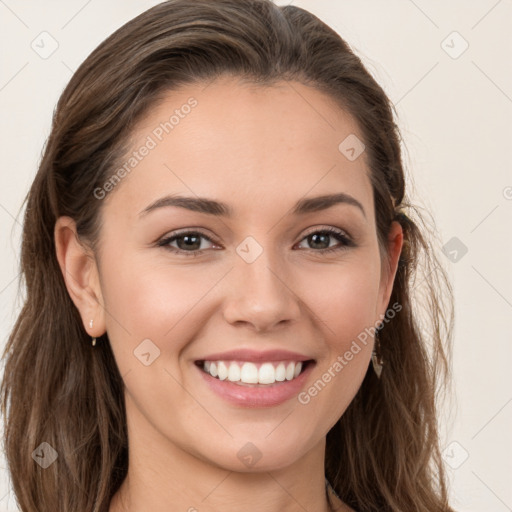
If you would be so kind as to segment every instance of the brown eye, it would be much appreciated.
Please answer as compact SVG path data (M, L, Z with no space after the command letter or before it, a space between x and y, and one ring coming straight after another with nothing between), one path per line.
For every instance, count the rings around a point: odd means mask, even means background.
M306 240L310 247L308 247L316 252L328 252L346 249L347 247L351 247L355 245L349 237L342 231L332 228L327 228L318 230L308 234L303 240ZM334 246L330 246L330 243L333 238L340 242Z
M158 242L158 246L164 247L170 250L170 251L188 256L197 256L207 248L201 247L203 239L213 243L211 239L202 233L193 231L188 231L175 234L165 238ZM176 246L172 246L171 243L176 243Z

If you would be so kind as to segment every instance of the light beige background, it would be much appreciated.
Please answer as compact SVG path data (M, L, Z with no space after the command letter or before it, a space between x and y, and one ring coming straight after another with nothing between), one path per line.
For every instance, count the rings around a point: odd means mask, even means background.
M512 4L510 0L452 1L401 0L377 1L294 0L277 2L305 7L329 24L347 40L396 105L406 150L404 160L416 186L411 192L416 203L433 211L442 246L456 236L456 244L467 246L467 252L455 262L442 255L453 282L456 296L456 319L454 357L455 398L446 408L442 424L444 455L449 465L452 504L457 511L499 512L512 510L511 464L512 386L512 339L510 323L512 316L511 236L512 204L512 73ZM34 176L48 134L54 105L74 70L101 41L130 19L159 2L146 0L68 0L34 1L0 0L0 139L1 143L0 202L0 348L4 345L21 303L16 298L21 221L20 206ZM4 461L0 457L0 512L16 511ZM59 45L55 52L44 60L30 45L46 30Z

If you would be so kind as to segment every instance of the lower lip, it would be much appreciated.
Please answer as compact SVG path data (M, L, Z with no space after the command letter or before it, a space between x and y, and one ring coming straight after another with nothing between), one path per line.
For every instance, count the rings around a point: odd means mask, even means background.
M277 382L273 385L257 386L243 386L227 380L221 380L213 377L204 371L196 365L194 365L200 373L210 389L227 401L238 406L253 408L260 407L270 407L279 405L297 396L304 385L315 364L313 361L310 361L304 371L296 378L289 381Z

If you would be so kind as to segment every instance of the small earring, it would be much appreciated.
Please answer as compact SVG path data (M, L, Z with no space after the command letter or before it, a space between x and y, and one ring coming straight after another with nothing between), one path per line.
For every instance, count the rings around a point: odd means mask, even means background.
M96 337L93 337L92 340L92 345L93 347L96 346ZM89 323L90 328L92 329L93 325L93 319L91 319Z
M380 379L384 363L382 356L378 354L378 349L379 351L380 345L378 335L378 330L375 336L375 347L372 352L372 362L373 368L378 378Z

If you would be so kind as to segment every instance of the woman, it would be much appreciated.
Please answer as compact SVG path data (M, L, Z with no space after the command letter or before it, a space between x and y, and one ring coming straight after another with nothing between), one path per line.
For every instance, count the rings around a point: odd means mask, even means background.
M388 98L340 36L307 11L293 6L279 7L267 0L172 0L153 7L116 31L85 60L61 95L41 164L27 199L22 248L22 269L27 289L26 301L7 344L2 392L6 454L16 496L23 511L180 511L185 510L450 511L436 423L435 393L446 375L452 320L440 303L444 293L450 299L451 289L425 235L420 217L406 199L399 135ZM420 262L426 271L426 312L414 302L413 283Z

